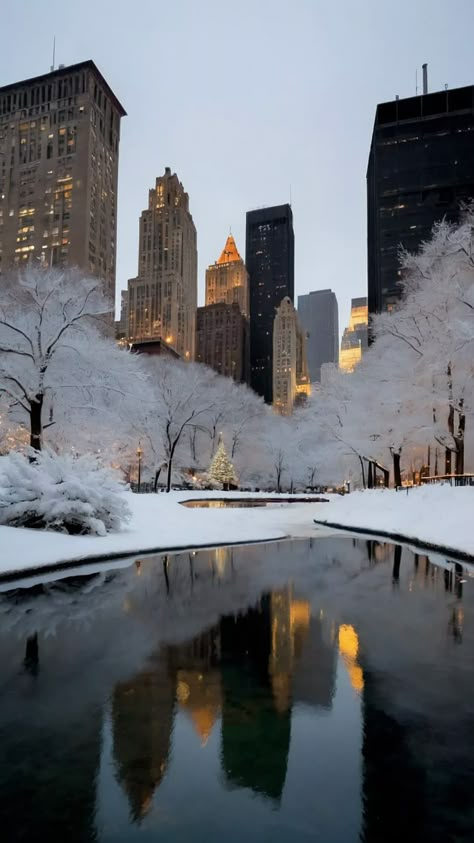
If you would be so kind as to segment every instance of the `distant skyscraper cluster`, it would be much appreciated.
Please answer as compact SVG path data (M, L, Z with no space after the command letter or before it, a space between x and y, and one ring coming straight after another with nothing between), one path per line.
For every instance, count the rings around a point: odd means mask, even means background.
M474 130L474 86L428 94L426 65L422 94L377 105L367 176L368 240L368 299L353 298L351 316L339 349L338 303L332 289L319 289L298 297L298 313L295 309L295 243L292 208L288 203L249 211L246 216L245 264L230 233L218 259L206 269L205 306L197 308L197 237L188 196L177 175L168 166L148 192L148 204L140 216L137 273L122 293L120 320L116 324L117 339L138 351L199 361L223 375L248 384L279 412L287 414L309 393L311 382L320 382L322 367L330 363L349 373L354 370L366 349L369 315L391 308L400 300L399 247L416 250L439 218L457 219L461 202L474 198L474 156L471 149ZM29 265L76 266L102 280L111 300L115 293L118 164L120 121L126 112L93 61L87 61L0 88L0 273Z

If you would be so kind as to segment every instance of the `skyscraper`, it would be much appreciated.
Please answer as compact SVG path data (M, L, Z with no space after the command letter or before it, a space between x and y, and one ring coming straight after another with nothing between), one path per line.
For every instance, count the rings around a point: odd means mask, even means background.
M341 346L339 358L339 363L340 369L349 373L354 371L368 345L368 309L366 296L352 299L351 304L351 313L349 326L345 329L341 342Z
M309 394L310 387L306 355L306 338L300 327L296 311L289 297L285 297L277 309L273 325L273 406L276 412L286 415L290 415L297 399Z
M140 222L138 276L128 281L128 296L129 340L137 343L146 339L163 340L185 359L192 359L194 355L195 339L195 323L197 303L197 259L196 230L189 208L189 198L176 174L171 174L170 168L166 167L164 175L156 179L155 187L149 191L148 208L142 212Z
M377 106L367 173L368 243L368 297L369 315L391 308L400 299L398 250L401 245L410 251L416 251L424 239L429 239L433 224L444 217L450 220L458 219L460 202L474 198L474 158L472 144L474 129L474 85L382 103Z
M294 298L294 239L292 207L288 204L246 212L246 264L249 277L250 301L250 384L257 393L263 396L267 403L271 403L273 395L272 380L273 334L273 323L276 309L284 297Z
M0 88L0 273L36 259L47 265L74 265L102 279L107 293L113 300L115 293L117 202L118 156L121 119L126 112L93 62L89 60Z
M229 235L223 250L218 260L206 269L206 305L221 303L229 304L238 303L242 314L248 316L249 311L248 292L248 274L244 263L237 249L233 236Z
M238 303L226 304L221 302L197 308L196 333L196 361L207 365L223 376L230 377L239 382L243 382L247 380L248 354L248 321L241 312Z
M326 363L332 363L338 366L339 352L338 304L335 293L328 289L314 291L298 297L298 315L301 325L307 336L307 354L309 373L311 382L320 382L321 376L321 366Z

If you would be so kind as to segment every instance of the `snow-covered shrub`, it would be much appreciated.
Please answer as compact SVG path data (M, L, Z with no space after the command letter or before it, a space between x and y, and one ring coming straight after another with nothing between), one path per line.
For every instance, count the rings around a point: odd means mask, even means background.
M0 524L63 531L73 534L92 534L103 536L109 531L119 529L122 523L130 519L130 510L121 492L123 488L111 470L103 467L95 457L88 455L81 456L57 455L48 451L30 453L31 460L16 451L0 457Z

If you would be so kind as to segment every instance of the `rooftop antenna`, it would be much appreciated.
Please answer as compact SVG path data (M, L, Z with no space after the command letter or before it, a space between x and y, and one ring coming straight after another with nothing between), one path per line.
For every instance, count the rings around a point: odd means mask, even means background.
M423 80L423 94L426 95L428 94L428 67L427 63L422 64Z
M51 73L55 68L55 35L53 38L53 44L52 63L52 64L50 68Z
M290 182L290 201L289 203L291 208L292 202L292 187Z
M416 67L415 75L416 91L416 96L418 93L418 80L417 82L418 76L418 72Z

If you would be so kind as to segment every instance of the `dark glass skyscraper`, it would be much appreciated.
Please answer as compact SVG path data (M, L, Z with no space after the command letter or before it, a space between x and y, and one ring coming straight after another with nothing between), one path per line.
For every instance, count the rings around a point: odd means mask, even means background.
M400 245L416 252L423 240L428 239L433 224L444 217L452 221L458 218L460 202L474 198L474 86L470 86L386 102L377 106L367 174L368 236L368 293L369 315L389 308L400 299L398 250Z
M249 277L250 305L250 362L251 372L250 382L253 389L264 398L267 403L272 403L273 322L276 309L286 295L294 301L294 238L292 210L290 204L249 211L246 216L246 264Z
M321 366L326 363L332 363L338 366L339 354L339 339L338 306L336 295L331 289L325 289L298 296L298 315L301 326L307 337L306 353L310 379L312 383L321 381Z

